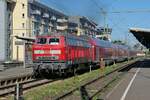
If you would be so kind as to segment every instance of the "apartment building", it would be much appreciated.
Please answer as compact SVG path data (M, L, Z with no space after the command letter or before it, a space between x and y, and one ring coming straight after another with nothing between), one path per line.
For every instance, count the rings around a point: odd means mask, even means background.
M23 61L24 59L24 41L16 39L15 36L28 37L33 37L33 38L38 35L46 34L50 34L52 32L58 32L65 33L67 32L68 24L68 16L66 15L62 12L49 7L35 0L0 0L0 11L2 14L0 17L0 36L1 34L0 40L2 49L0 49L0 54L1 58L0 61L5 60L12 60Z
M72 32L77 34L78 35L85 35L92 36L92 37L96 36L97 31L96 26L97 28L97 24L94 22L90 20L86 17L82 16L69 16L68 21L68 32Z
M30 20L29 21L30 24L33 24L31 25L29 25L31 30L31 33L34 33L30 35L32 36L39 35L51 32L65 32L63 33L67 32L68 25L67 21L68 23L68 16L63 13L52 8L46 6L36 1L32 1L32 3L30 0L28 7L29 7L28 10L28 16Z

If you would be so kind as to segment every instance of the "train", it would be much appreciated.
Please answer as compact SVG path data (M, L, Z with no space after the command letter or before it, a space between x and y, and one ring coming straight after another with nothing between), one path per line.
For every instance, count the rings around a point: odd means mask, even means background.
M90 68L88 67L91 66L95 66L100 64L100 59L104 60L106 64L110 64L111 63L125 60L136 57L137 55L137 51L128 49L128 46L124 45L120 45L114 44L108 41L106 41L91 37L79 36L78 36L71 34L53 34L51 35L37 36L35 41L33 45L32 46L32 56L33 62L35 65L33 68L34 76L50 75L55 74L63 75L69 72L73 72L78 69Z

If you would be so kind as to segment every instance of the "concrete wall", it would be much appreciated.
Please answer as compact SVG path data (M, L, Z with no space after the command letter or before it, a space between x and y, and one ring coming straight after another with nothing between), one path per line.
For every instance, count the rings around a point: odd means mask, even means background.
M6 60L6 28L7 30L6 25L6 11L7 5L5 0L0 0L0 61Z
M28 5L27 7L28 3L28 0L18 0L16 3L16 4L13 11L13 36L23 36L23 33L25 37L28 37L29 35L28 30L28 26L27 26L29 21L27 20L29 20L28 15ZM13 56L12 54L13 58L11 59L15 60L22 61L24 60L24 45L17 45L16 42L20 42L23 40L19 40L14 37L13 38ZM24 4L25 5L23 9L22 4ZM23 19L22 14L24 14L24 18ZM24 28L22 25L24 22Z

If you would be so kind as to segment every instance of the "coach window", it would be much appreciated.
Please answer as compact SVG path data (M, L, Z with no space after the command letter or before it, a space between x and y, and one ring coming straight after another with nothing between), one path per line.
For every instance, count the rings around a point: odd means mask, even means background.
M38 38L37 43L40 44L46 44L47 40L46 38Z
M59 38L50 38L49 40L49 44L54 45L59 44Z

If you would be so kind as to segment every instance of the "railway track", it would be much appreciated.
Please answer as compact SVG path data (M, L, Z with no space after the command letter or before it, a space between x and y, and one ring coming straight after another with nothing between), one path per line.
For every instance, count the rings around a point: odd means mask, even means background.
M116 77L119 75L117 74L122 72L118 72L124 69L130 68L136 63L132 62L128 64L123 66L116 69L111 72L110 72L105 75L99 77L80 86L66 93L56 97L53 99L60 100L58 99L63 99L67 97L71 97L69 96L74 93L76 91L80 90L82 95L82 91L84 91L83 94L87 92L87 91L85 91L87 87L89 87L88 90L89 94L90 92L90 96L85 95L89 98L92 98L102 90L109 84L113 81L115 81L110 79L115 76ZM15 94L15 91L16 83L18 83L22 86L22 90L23 92L29 89L31 89L35 87L42 86L42 85L54 82L58 80L59 80L61 79L56 79L48 80L44 79L38 80L33 79L31 74L28 75L20 77L17 77L13 79L1 80L0 83L0 97L2 97L10 95ZM96 81L97 83L98 81L97 85L99 83L101 86L99 88L97 91L92 89L90 89L93 83L94 85ZM105 83L108 83L106 84L101 85L101 82L100 84L99 82L104 78L105 78L108 77L110 81ZM97 92L93 94L93 91L96 91Z
M24 92L29 89L40 86L50 83L51 83L57 80L51 80L43 79L35 80L37 79L32 79L30 80L29 80L25 82L21 82L20 81L19 86L21 86L21 91ZM6 96L13 95L17 92L15 90L17 83L15 84L9 85L0 87L0 97L5 97Z
M125 73L123 72L126 72L131 69L131 68L139 63L139 61L135 61L137 62L132 62L128 64L121 67L117 68L114 70L106 74L92 80L88 82L81 85L80 86L73 89L64 94L62 94L56 97L54 97L54 100L59 100L63 99L62 100L66 99L71 100L69 99L78 100L91 100L97 95L101 92L108 86L113 82L115 81L117 77L123 74Z
M0 98L3 97L15 94L16 90L15 92L15 89L18 83L22 88L21 89L22 93L23 92L29 89L43 85L45 85L45 84L53 82L57 80L61 80L57 78L58 79L49 79L51 80L45 79L34 79L32 73L25 73L25 74L13 76L11 78L10 76L6 78L1 79L0 82Z

